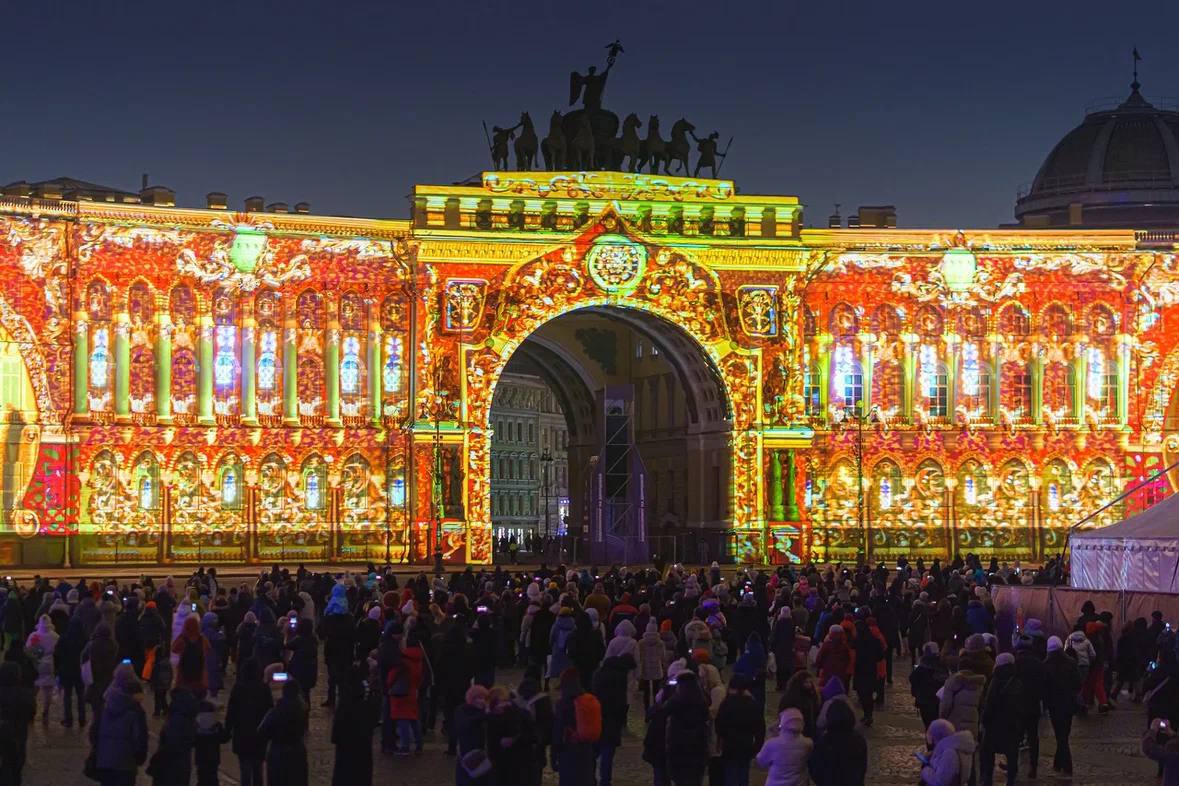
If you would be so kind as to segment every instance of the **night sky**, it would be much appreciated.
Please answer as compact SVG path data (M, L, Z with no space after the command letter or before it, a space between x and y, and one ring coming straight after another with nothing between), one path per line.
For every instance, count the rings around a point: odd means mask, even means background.
M1132 45L1141 51L1143 93L1152 101L1179 94L1179 62L1173 57L1179 6L1173 3L1049 2L862 2L850 0L711 2L624 0L573 1L321 2L175 2L18 0L4 3L0 46L7 69L0 93L0 183L66 175L137 191L142 171L176 190L180 204L201 207L206 191L225 191L233 207L253 193L272 201L311 201L314 213L405 217L412 183L455 183L489 166L480 120L509 126L527 108L543 137L551 110L566 107L569 71L604 64L605 45L619 36L626 47L610 77L604 106L620 115L659 113L665 134L678 116L735 141L723 172L745 192L799 194L810 224L823 225L834 204L896 204L901 226L986 227L1010 221L1016 189L1030 181L1052 144L1079 122L1088 103L1128 94Z

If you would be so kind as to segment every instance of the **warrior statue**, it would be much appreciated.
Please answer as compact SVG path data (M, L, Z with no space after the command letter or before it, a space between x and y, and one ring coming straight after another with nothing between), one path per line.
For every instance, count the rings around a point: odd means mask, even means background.
M624 50L617 40L607 46L607 60L605 69L600 74L594 66L589 67L584 75L573 71L570 76L570 106L577 104L579 97L583 106L570 112L563 118L562 129L565 139L572 143L580 134L584 137L587 133L586 125L588 120L588 133L593 137L592 160L588 162L580 162L579 167L587 169L600 169L610 165L614 154L615 140L619 127L618 116L602 108L603 95L607 80L618 55ZM581 151L585 151L590 146L582 144Z

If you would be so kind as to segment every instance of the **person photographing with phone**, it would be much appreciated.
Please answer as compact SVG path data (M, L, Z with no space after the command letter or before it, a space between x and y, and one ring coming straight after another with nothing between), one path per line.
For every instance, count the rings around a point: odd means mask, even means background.
M1162 786L1179 786L1179 740L1169 722L1162 718L1156 718L1152 722L1147 732L1142 739L1141 748L1144 755L1160 764L1163 768L1162 777Z

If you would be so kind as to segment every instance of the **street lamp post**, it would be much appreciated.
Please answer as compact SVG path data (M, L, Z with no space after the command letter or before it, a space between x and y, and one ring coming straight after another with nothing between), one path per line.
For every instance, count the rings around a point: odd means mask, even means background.
M550 468L553 458L547 446L545 446L541 455L544 510L544 527L545 537L547 538L551 535L550 524L550 506L549 502Z

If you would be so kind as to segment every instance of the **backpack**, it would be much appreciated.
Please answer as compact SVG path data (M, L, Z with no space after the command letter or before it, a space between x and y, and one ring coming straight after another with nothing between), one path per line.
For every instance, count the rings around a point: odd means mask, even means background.
M184 678L189 679L197 677L204 670L204 654L202 642L199 638L187 642L181 653L178 665L179 671Z
M587 692L574 699L575 727L572 742L595 743L600 740L602 729L602 714L600 701L592 694Z

